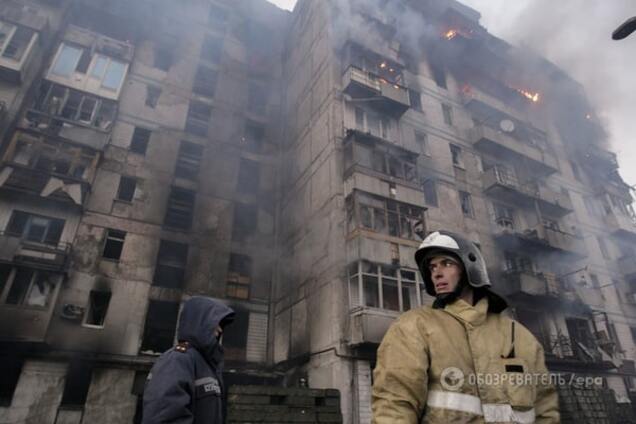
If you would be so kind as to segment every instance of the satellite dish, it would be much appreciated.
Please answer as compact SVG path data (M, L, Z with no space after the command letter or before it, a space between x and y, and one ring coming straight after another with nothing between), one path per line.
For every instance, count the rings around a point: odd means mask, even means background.
M500 122L500 126L501 130L507 133L512 133L515 129L515 125L513 121L508 119L505 119Z

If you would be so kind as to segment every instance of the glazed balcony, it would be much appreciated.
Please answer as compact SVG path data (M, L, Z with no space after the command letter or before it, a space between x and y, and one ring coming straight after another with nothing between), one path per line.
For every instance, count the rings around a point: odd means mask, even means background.
M0 232L0 260L18 265L42 270L60 272L66 272L70 255L71 246L67 243L40 243L28 240L20 236L8 234L5 232Z
M374 101L370 103L385 113L398 118L406 112L410 106L409 96L407 88L383 78L376 74L351 65L347 69L343 75L343 91L355 99L373 99Z

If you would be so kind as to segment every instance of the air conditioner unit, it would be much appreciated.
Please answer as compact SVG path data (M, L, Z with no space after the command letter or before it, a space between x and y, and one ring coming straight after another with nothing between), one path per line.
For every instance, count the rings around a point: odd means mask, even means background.
M85 308L77 305L71 304L64 304L60 315L62 318L73 321L80 321L84 314Z

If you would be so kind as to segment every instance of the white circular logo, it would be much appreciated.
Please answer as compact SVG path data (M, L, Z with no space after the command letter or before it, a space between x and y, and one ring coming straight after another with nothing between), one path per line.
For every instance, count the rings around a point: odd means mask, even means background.
M463 385L465 380L464 373L459 368L453 367L448 367L443 370L440 377L442 387L446 390L452 391L456 391L460 389Z

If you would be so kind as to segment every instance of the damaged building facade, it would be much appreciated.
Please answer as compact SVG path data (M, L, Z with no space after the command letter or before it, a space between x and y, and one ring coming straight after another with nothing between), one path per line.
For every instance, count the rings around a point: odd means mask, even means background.
M144 379L157 355L173 345L179 308L190 295L206 295L225 301L237 311L237 319L224 338L230 383L338 388L344 423L370 422L370 392L377 345L399 313L430 303L412 256L424 233L442 228L458 230L478 244L484 255L496 290L511 299L511 313L543 343L549 368L560 375L593 377L596 384L559 386L563 422L613 422L630 415L636 391L636 232L630 189L620 178L615 154L606 148L606 136L580 86L556 66L490 35L479 23L479 13L452 0L299 0L292 14L261 0L116 1L78 0L10 0L0 4L0 355L0 422L77 423L139 422Z

